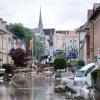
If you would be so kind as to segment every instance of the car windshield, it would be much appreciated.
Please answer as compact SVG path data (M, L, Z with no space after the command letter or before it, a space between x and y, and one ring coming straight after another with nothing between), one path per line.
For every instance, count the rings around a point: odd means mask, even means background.
M83 77L85 71L79 71L76 73L76 77Z

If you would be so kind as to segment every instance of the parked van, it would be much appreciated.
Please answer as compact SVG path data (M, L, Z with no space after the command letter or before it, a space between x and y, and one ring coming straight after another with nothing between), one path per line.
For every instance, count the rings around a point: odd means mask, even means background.
M92 85L91 76L91 72L97 68L99 67L94 63L89 63L91 64L88 64L80 69L78 70L80 71L76 72L74 79L74 81L86 81L90 87Z

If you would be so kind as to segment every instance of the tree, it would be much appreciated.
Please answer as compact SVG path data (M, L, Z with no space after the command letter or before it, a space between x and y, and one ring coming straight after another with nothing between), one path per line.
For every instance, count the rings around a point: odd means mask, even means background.
M30 49L29 48L29 43L33 36L34 39L35 37L35 36L31 29L28 28L23 26L21 23L15 23L13 24L11 23L6 26L6 27L8 30L9 31L13 33L15 35L22 40L24 40L26 44L26 50Z
M24 27L25 40L26 44L26 50L28 50L30 45L30 41L32 38L32 36L35 41L35 35L32 31L31 29Z
M13 23L15 24L10 23L10 24L5 27L9 30L9 31L13 33L21 39L24 39L25 37L24 30L24 26L20 23Z
M12 73L12 71L13 65L6 63L8 64L4 64L3 63L2 68L7 69L4 71L8 74Z
M61 56L57 56L54 60L54 70L61 69L63 69L67 67L67 58L63 55L59 55Z
M36 40L34 40L33 43L33 55L37 58L43 55L44 55L45 49L44 45L40 42Z
M27 62L31 59L30 53L28 53L22 49L21 48L13 49L13 47L10 51L9 55L13 58L11 59L15 61L14 62L15 66L20 67L26 67L27 66Z
M81 67L85 66L85 62L83 60L79 60L75 63L77 63L78 69L83 68Z
M31 40L33 36L33 53L35 57L36 57L40 56L44 54L45 48L43 44L39 41L36 39L35 35L32 31L32 30L26 27L25 27L20 23L15 23L13 24L11 23L7 25L6 28L11 32L15 34L13 35L15 35L21 39L25 41L26 45L26 51L29 51L30 40Z

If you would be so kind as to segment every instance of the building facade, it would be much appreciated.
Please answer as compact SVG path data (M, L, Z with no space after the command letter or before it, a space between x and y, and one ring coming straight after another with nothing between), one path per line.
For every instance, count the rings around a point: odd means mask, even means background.
M87 33L87 42L89 50L88 48L87 50L88 52L89 62L92 62L97 61L98 57L98 50L100 47L100 38L99 40L100 34L100 3L95 3L93 7L93 9L89 10L88 13L88 18Z
M46 49L46 54L52 56L53 58L54 45L54 41L55 29L53 28L49 28L47 29L43 29L43 30L45 34L46 39L45 43Z
M76 33L78 36L78 41L79 45L78 50L78 57L79 59L84 61L86 65L87 63L87 50L86 37L86 27L87 23L84 24L84 25L77 29Z
M0 18L0 66L2 66L2 64L6 63L10 63L11 59L9 55L8 56L9 52L9 51L12 47L12 34L6 30L6 23L7 22L3 21L4 20Z
M66 31L56 31L55 35L54 33L54 39L53 37L54 41L54 51L59 50L63 50L65 53L66 41Z
M66 49L67 51L70 50L78 49L78 45L79 47L78 42L79 42L78 39L78 34L77 36L76 31L67 31L66 40Z

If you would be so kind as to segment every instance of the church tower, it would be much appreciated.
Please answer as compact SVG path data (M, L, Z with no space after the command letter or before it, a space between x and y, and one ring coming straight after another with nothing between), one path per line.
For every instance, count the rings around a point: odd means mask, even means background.
M41 12L41 7L40 10L40 14L39 19L38 28L42 28L43 29L42 19Z

